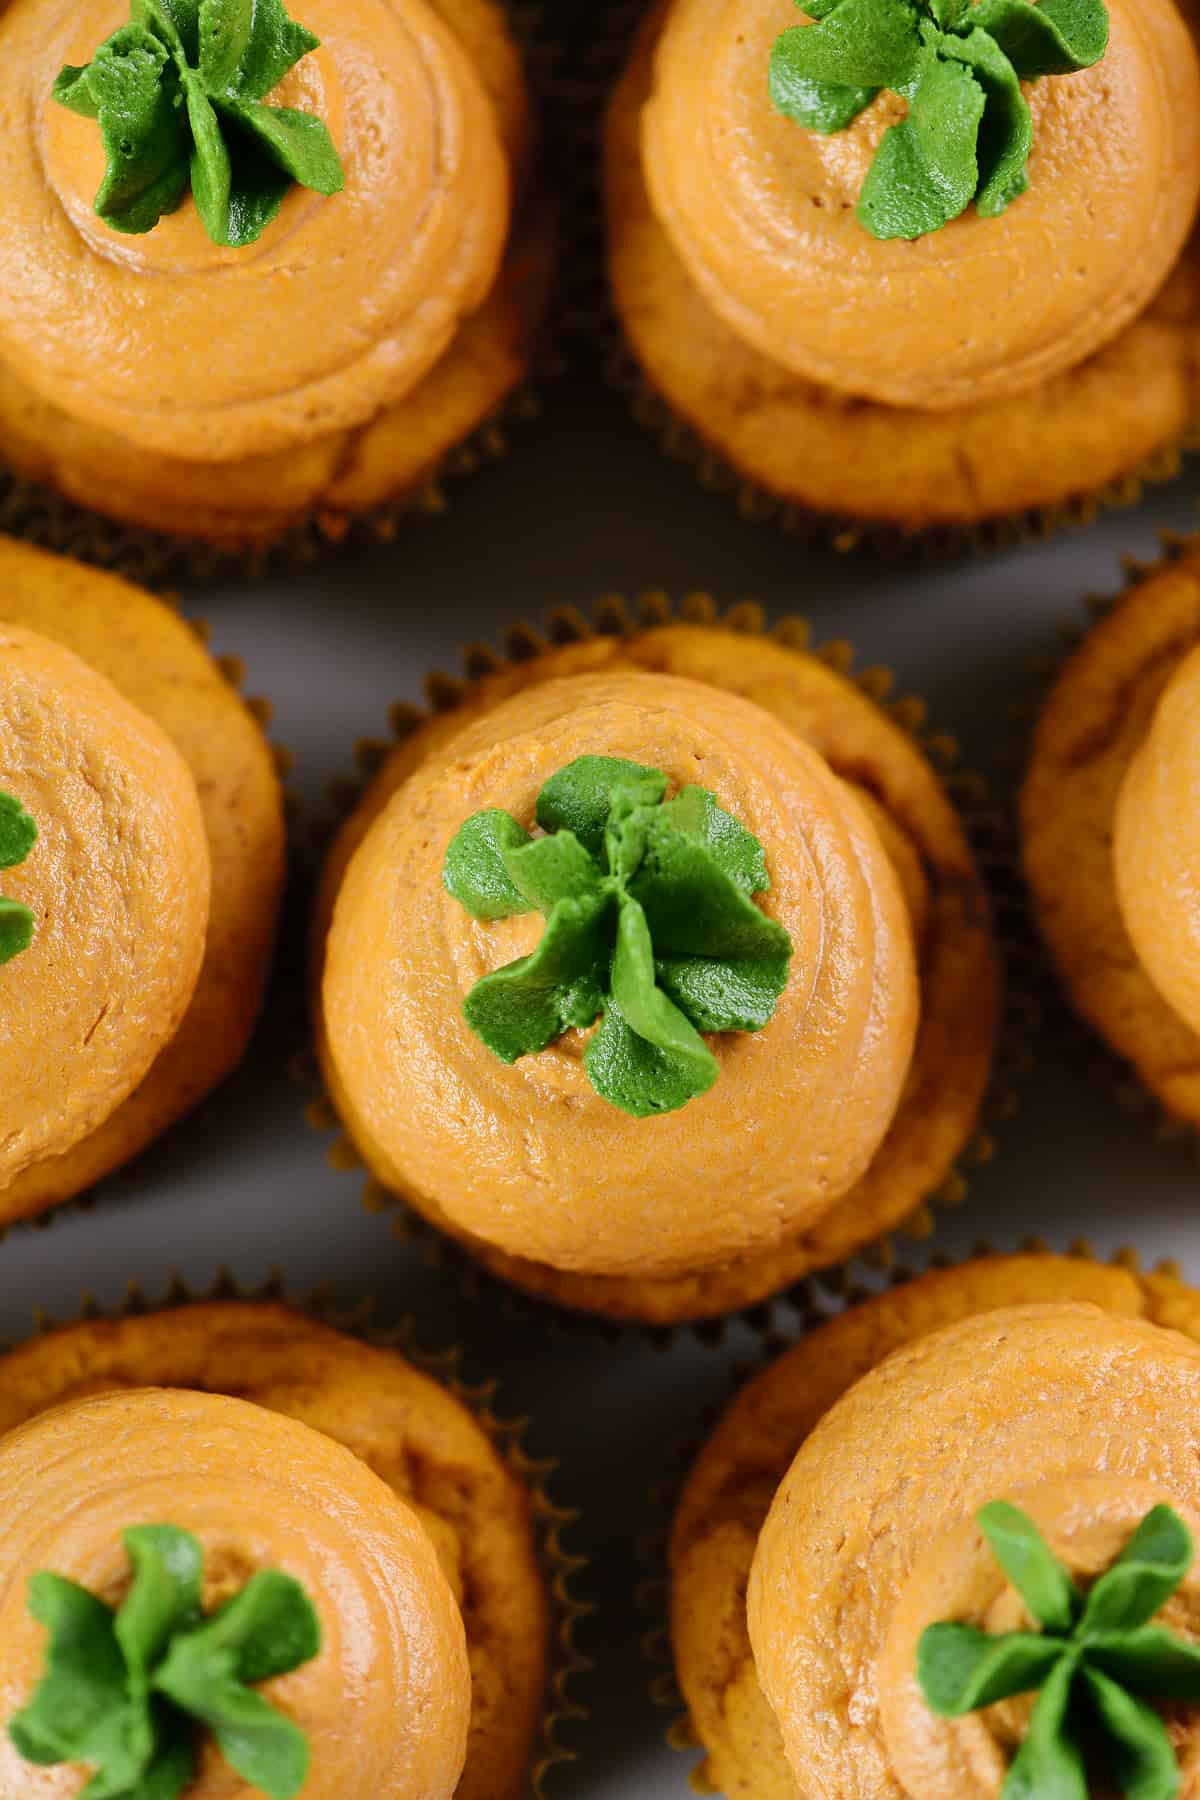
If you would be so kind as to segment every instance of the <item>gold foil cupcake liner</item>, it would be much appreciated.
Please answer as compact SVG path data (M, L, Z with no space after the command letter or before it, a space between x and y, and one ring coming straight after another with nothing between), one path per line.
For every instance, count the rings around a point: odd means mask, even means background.
M1120 1114L1139 1121L1155 1142L1188 1150L1200 1163L1200 1130L1170 1113L1130 1066L1074 1009L1051 952L1039 929L1033 899L1018 863L1019 882L1013 920L1024 937L1030 973L1030 986L1049 1053L1087 1070L1092 1085L1107 1091ZM1165 570L1188 553L1200 549L1200 535L1164 529L1157 534L1162 554L1150 560L1129 556L1120 557L1121 584L1112 589L1085 593L1074 614L1060 624L1058 652L1037 661L1040 688L1020 716L1020 742L1014 745L1011 760L1018 781L1023 780L1037 723L1057 680L1096 625L1113 612L1130 590Z
M315 503L307 516L259 545L217 544L124 523L74 502L56 490L28 480L0 464L0 532L121 575L158 593L175 585L241 584L298 573L319 564L343 547L368 547L392 543L411 522L441 515L451 507L458 485L472 474L505 458L514 438L541 414L541 393L558 372L555 253L545 248L556 233L556 209L549 194L539 191L535 176L522 221L531 246L547 265L534 283L536 298L531 303L533 347L526 372L506 397L459 442L448 449L414 486L393 499L353 515ZM554 0L503 0L544 129L534 167L553 167L554 108L550 102L559 78L561 43L554 26Z
M812 1329L882 1291L898 1289L934 1270L954 1268L972 1260L1025 1254L1052 1255L1123 1269L1133 1274L1160 1274L1182 1279L1181 1267L1172 1259L1161 1259L1146 1270L1135 1248L1125 1247L1101 1258L1086 1239L1075 1239L1061 1252L1039 1237L1027 1237L1011 1250L1002 1250L986 1240L962 1257L934 1257L922 1268L897 1262L888 1270L886 1282L871 1281L853 1265L805 1278L795 1296L798 1329L785 1333L761 1331L753 1354L731 1367L725 1391L703 1409L694 1426L670 1451L667 1470L648 1492L648 1526L636 1548L644 1572L635 1597L645 1625L640 1637L641 1652L647 1668L649 1697L655 1709L670 1716L662 1734L667 1747L693 1761L686 1778L693 1794L712 1797L722 1793L704 1774L705 1746L696 1731L677 1681L671 1640L669 1546L676 1510L690 1472L722 1415L743 1387Z
M349 1309L335 1307L319 1292L297 1299L278 1273L257 1286L245 1287L224 1267L209 1286L196 1290L179 1274L172 1275L161 1301L148 1297L140 1283L130 1282L122 1304L106 1308L85 1291L76 1315L58 1319L39 1309L34 1316L34 1335L44 1335L72 1324L164 1312L213 1301L282 1303L302 1316L379 1348L395 1351L454 1396L470 1412L530 1497L537 1535L540 1560L551 1604L550 1652L544 1709L529 1776L530 1800L555 1800L569 1790L560 1773L578 1757L569 1735L589 1714L571 1690L593 1665L575 1644L578 1625L595 1609L578 1592L589 1559L570 1550L565 1541L580 1514L558 1502L551 1493L559 1462L534 1455L527 1445L529 1419L507 1416L497 1408L498 1381L469 1381L463 1372L464 1352L460 1345L435 1352L419 1342L411 1319L390 1327L374 1323L371 1300Z
M899 725L933 764L963 820L993 910L995 943L1003 979L1002 1014L990 1082L973 1134L940 1182L901 1224L857 1249L852 1260L887 1269L896 1264L898 1240L923 1241L934 1235L938 1211L965 1203L972 1171L994 1160L997 1135L1017 1111L1019 1085L1030 1069L1030 1043L1039 1015L1016 844L1008 815L995 801L984 778L961 767L956 739L928 727L924 702L914 696L894 696L895 676L881 664L855 669L855 649L842 638L814 645L808 620L790 615L771 626L760 603L746 600L722 610L711 594L696 590L677 603L661 590L647 590L633 603L611 594L594 603L590 617L571 605L550 612L544 630L519 622L505 633L503 652L478 642L465 648L462 677L435 671L425 679L426 706L399 700L390 711L390 738L364 737L355 748L355 771L331 786L329 816L315 825L305 853L317 862L390 753L433 716L454 710L472 680L533 660L548 650L601 636L626 637L672 623L717 627L749 636L765 635L793 649L809 652L847 678ZM760 1331L776 1306L802 1305L808 1279L723 1315L665 1324L632 1321L577 1311L534 1296L499 1279L370 1174L324 1089L313 1052L309 1048L294 1060L293 1078L306 1095L305 1116L311 1129L326 1141L326 1160L335 1171L362 1175L361 1203L365 1211L389 1219L394 1237L414 1244L433 1266L454 1272L466 1295L498 1296L510 1316L536 1320L541 1329L590 1332L613 1341L635 1330L661 1349L685 1331L701 1343L717 1347L739 1320Z
M214 664L237 694L265 737L282 787L289 858L296 841L303 841L303 811L298 794L288 782L294 763L292 751L269 735L274 713L273 703L263 695L247 693L248 673L244 660L235 653L211 654ZM156 1138L128 1162L121 1164L90 1189L37 1215L0 1223L0 1245L10 1234L47 1231L63 1216L92 1212L103 1200L106 1188L136 1168L141 1156L150 1153L162 1139ZM205 649L210 649L211 626L206 619L186 617L179 594L167 591L156 596L181 616L191 633ZM280 920L277 926L273 962L278 960L282 946L283 926L293 871L289 869L280 903ZM176 1119L162 1137L186 1124L187 1113ZM269 969L263 1011L270 1000L271 973Z

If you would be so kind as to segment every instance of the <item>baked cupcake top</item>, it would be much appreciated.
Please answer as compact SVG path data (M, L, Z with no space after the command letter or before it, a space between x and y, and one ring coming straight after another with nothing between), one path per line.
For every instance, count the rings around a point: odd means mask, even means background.
M1098 1770L1124 1788L1139 1773L1146 1793L1167 1800L1200 1770L1200 1725L1195 1708L1168 1707L1162 1719L1149 1705L1198 1697L1200 1578L1192 1558L1200 1495L1192 1444L1200 1375L1200 1347L1172 1331L1084 1306L1055 1303L976 1315L892 1354L837 1402L806 1441L779 1489L758 1542L749 1589L748 1618L759 1680L780 1727L787 1759L801 1792L845 1800L967 1800L1049 1793L1086 1797L1088 1756L1102 1743Z
M1184 656L1160 697L1145 736L1123 779L1116 811L1113 847L1117 893L1122 916L1140 962L1165 1000L1193 1031L1200 1031L1200 826L1195 809L1195 774L1200 746L1200 651L1194 649Z
M5 1649L0 1661L0 1708L9 1728L0 1741L0 1788L50 1797L78 1793L81 1768L113 1782L103 1790L118 1797L154 1773L156 1796L219 1800L257 1793L328 1800L451 1800L465 1759L471 1687L462 1619L420 1519L357 1457L309 1426L237 1399L150 1388L76 1400L14 1430L0 1442L0 1605Z
M103 1123L134 1090L180 1025L196 985L204 955L210 896L210 853L195 782L181 755L159 726L126 700L110 682L60 645L20 626L0 626L5 685L0 703L0 862L6 864L0 935L0 1189L43 1159L63 1154Z
M520 691L435 748L384 808L352 858L337 900L326 950L323 1006L328 1065L339 1103L392 1179L473 1236L553 1266L617 1273L684 1271L778 1239L824 1213L868 1167L896 1111L911 1063L919 1003L912 925L900 880L864 804L792 730L742 696L679 677L627 671L554 679Z
M0 118L7 120L0 173L0 348L45 401L142 449L206 462L268 454L357 425L411 390L441 356L463 318L481 304L497 273L509 226L510 174L496 112L470 54L429 0L307 0L301 29L278 0L251 9L233 0L206 7L204 39L196 0L138 0L133 21L121 0L58 7L49 0L12 0L0 19Z
M643 117L645 168L655 209L707 304L746 342L798 376L886 404L938 410L1017 393L1083 361L1142 311L1172 268L1194 222L1200 191L1200 71L1194 37L1173 0L1111 0L1106 41L1093 6L1042 8L1056 23L1033 30L1022 0L985 0L984 7L824 0L801 25L789 0L672 0L657 51L654 90ZM1016 73L1073 70L1018 84Z

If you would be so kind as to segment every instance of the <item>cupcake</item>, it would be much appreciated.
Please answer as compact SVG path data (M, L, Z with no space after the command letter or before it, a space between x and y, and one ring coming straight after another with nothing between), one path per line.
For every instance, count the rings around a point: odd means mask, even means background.
M284 872L283 799L272 753L256 720L184 621L151 596L121 580L0 539L0 1013L0 1223L31 1216L83 1192L143 1149L236 1066L250 1037L267 972Z
M472 1415L448 1392L392 1351L369 1346L271 1303L207 1303L113 1322L91 1320L35 1341L4 1358L0 1462L5 1524L0 1536L0 1601L5 1627L0 1669L0 1792L75 1795L85 1771L99 1793L206 1799L259 1792L289 1800L516 1800L526 1784L545 1686L549 1609L535 1543L530 1499Z
M1025 866L1042 930L1074 1007L1133 1068L1170 1116L1200 1126L1200 905L1194 876L1200 847L1194 816L1194 767L1200 748L1200 551L1185 547L1178 557L1144 574L1100 622L1062 670L1040 719L1022 799Z
M739 1800L794 1800L798 1794L863 1800L1077 1800L1114 1791L1158 1800L1193 1791L1200 1769L1200 1578L1193 1541L1200 1519L1193 1422L1200 1389L1200 1296L1175 1281L1040 1254L965 1264L873 1298L822 1324L748 1386L726 1414L690 1476L672 1533L673 1633L677 1671L713 1788Z
M319 913L319 1053L329 1093L371 1174L506 1279L567 1306L657 1323L716 1315L759 1300L897 1225L941 1185L973 1131L991 1061L997 980L986 904L963 827L932 768L911 738L843 675L786 643L705 626L670 625L621 638L589 638L482 677L394 751L339 837L328 864Z
M1180 442L1200 410L1194 366L1200 319L1200 264L1192 240L1200 194L1200 79L1194 7L1164 0L1092 0L1047 8L1016 0L863 6L856 0L819 0L803 20L789 0L664 0L649 11L610 109L607 154L611 286L621 323L646 383L751 489L806 512L910 534L1055 512L1127 478Z
M197 7L196 0L137 0L131 22L118 0L55 7L47 0L9 0L0 7L0 118L6 122L0 241L0 456L18 474L124 523L238 549L267 541L314 517L328 529L415 492L522 380L546 282L547 230L524 202L532 134L529 95L502 9L491 0L312 0L295 21L281 0Z

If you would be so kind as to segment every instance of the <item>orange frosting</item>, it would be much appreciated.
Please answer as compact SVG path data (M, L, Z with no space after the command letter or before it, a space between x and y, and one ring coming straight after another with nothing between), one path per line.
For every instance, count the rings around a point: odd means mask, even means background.
M381 1178L476 1239L556 1268L607 1274L674 1275L782 1242L825 1213L869 1168L899 1104L911 1066L919 1002L912 929L899 880L864 805L819 755L772 715L732 692L668 675L622 672L549 681L519 692L434 751L384 808L355 854L341 887L328 939L323 994L327 1072L350 1130ZM677 1112L639 1121L596 1095L581 1065L587 1034L573 1031L541 1053L506 1066L475 1037L462 1016L463 998L481 975L528 952L544 927L536 916L480 923L444 891L441 874L448 843L471 813L501 807L530 828L538 792L553 773L583 754L612 754L664 770L674 787L700 783L764 844L772 888L759 901L792 935L791 978L766 1030L709 1039L721 1069L715 1087Z
M766 74L773 40L798 21L793 0L671 0L656 56L654 89L643 115L643 161L655 211L707 303L746 343L796 375L886 404L940 410L1016 394L1082 362L1142 312L1172 269L1193 225L1200 196L1200 66L1194 41L1173 0L1110 0L1111 44L1105 60L1089 71L1026 85L1035 125L1029 190L997 220L980 219L973 208L941 230L912 243L874 240L857 221L853 207L884 129L903 114L903 102L885 93L847 130L826 137L806 130L774 110Z
M1196 803L1200 761L1200 652L1199 648L1186 655L1161 696L1148 731L1125 776L1117 804L1114 835L1114 868L1120 912L1142 965L1165 1000L1192 1030L1200 1033L1200 815Z
M995 1632L1029 1626L1022 1607L973 1522L977 1510L992 1499L1011 1499L1030 1513L1062 1560L1085 1580L1110 1564L1150 1507L1164 1501L1200 1525L1200 1479L1194 1449L1194 1418L1200 1394L1200 1346L1171 1330L1074 1303L1001 1308L944 1328L889 1356L839 1399L808 1437L779 1488L757 1543L746 1610L758 1679L780 1729L787 1760L800 1792L813 1800L998 1800L1008 1764L1027 1727L1030 1701L1016 1701L956 1720L937 1718L924 1702L916 1676L916 1645L926 1624L954 1618ZM1194 1566L1161 1622L1193 1640L1200 1636L1200 1572ZM1188 1794L1200 1776L1200 1728L1192 1708L1172 1727Z
M511 181L494 108L462 43L425 0L310 0L298 11L323 44L284 81L272 101L319 112L331 129L346 168L347 191L329 200L296 187L258 244L236 251L210 243L190 200L145 238L111 231L91 210L105 162L98 127L50 100L51 83L63 62L82 64L129 13L125 0L12 0L0 17L0 351L43 400L142 449L202 461L223 461L280 451L362 423L411 391L443 355L464 317L477 310L495 281L508 232Z
M210 892L210 852L195 782L183 758L163 730L71 652L29 630L0 624L0 785L30 811L41 834L29 860L4 875L3 891L32 909L36 921L32 947L0 969L0 1191L42 1159L63 1155L104 1122L137 1086L179 1027L193 995L204 955Z
M186 1391L142 1389L71 1402L8 1434L0 1444L0 1717L7 1720L30 1699L44 1666L45 1631L27 1613L29 1576L42 1568L76 1581L117 1605L127 1588L130 1570L120 1534L134 1525L169 1522L196 1535L205 1550L205 1608L210 1610L268 1566L300 1581L316 1608L324 1640L318 1657L260 1691L308 1737L312 1762L303 1800L451 1800L465 1759L471 1688L462 1618L420 1519L358 1457L306 1425L241 1401ZM0 1795L10 1800L64 1800L80 1792L83 1771L70 1764L38 1769L23 1760L4 1732L0 1737ZM253 1793L208 1742L187 1800L249 1800Z

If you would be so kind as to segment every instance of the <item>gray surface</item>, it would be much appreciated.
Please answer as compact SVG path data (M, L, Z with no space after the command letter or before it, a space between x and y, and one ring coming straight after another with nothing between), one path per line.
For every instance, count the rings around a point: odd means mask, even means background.
M604 592L707 587L723 602L754 595L773 612L804 611L823 636L846 637L928 700L932 720L960 736L967 761L1007 781L1040 685L1036 666L1054 653L1085 592L1115 588L1120 555L1153 556L1157 531L1196 523L1197 473L1090 530L1008 556L925 572L819 555L765 527L743 523L725 499L705 494L630 423L620 400L577 381L550 395L543 419L519 430L510 457L458 488L448 517L417 524L396 546L256 589L196 592L187 605L212 623L214 648L244 657L251 687L274 700L277 736L296 753L294 788L313 807L349 765L355 738L383 731L390 701L418 697L424 672L456 665L458 646L561 603L585 606ZM468 1301L418 1244L402 1244L357 1204L361 1178L329 1168L286 1065L296 1045L305 895L296 894L273 1004L254 1054L227 1088L83 1212L64 1213L50 1229L14 1231L0 1248L0 1334L26 1335L35 1306L69 1317L85 1288L114 1303L131 1277L159 1295L173 1270L202 1285L226 1262L249 1284L281 1266L295 1291L326 1282L345 1301L374 1295L384 1315L415 1311L430 1342L467 1341L472 1370L500 1374L505 1407L531 1414L534 1447L563 1457L559 1492L584 1510L573 1544L595 1556L590 1595L601 1608L581 1636L600 1666L576 1691L594 1709L577 1764L553 1789L586 1800L634 1800L687 1793L685 1761L662 1747L665 1716L651 1707L638 1642L649 1621L632 1597L645 1572L634 1546L653 1519L647 1493L669 1467L669 1450L727 1390L730 1368L754 1346L740 1325L717 1348L685 1332L666 1350L634 1332L609 1343L590 1331L561 1332L551 1312L513 1311L494 1296ZM1085 1039L1049 1020L1016 1117L1000 1133L995 1161L974 1178L967 1205L943 1222L936 1247L958 1254L984 1236L1008 1249L1034 1231L1059 1248L1085 1234L1104 1251L1132 1242L1147 1259L1173 1255L1200 1281L1194 1151L1155 1141L1144 1122L1113 1107L1110 1079L1093 1065Z

